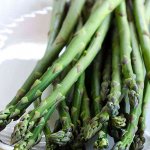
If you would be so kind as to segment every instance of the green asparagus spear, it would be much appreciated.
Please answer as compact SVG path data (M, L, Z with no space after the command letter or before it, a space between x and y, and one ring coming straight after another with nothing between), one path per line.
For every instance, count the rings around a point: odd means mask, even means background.
M17 98L18 99L19 97L19 100L18 100L14 100L18 102L16 105L18 106L12 105L11 105L3 111L0 114L0 126L2 130L12 119L18 118L17 117L17 116L23 113L25 108L29 106L33 100L34 101L37 97L39 97L44 89L49 85L51 81L60 71L62 67L60 66L58 62L57 62L48 70L46 72L40 79L41 80L36 79L38 78L42 75L43 71L45 71L49 64L51 64L54 59L55 58L66 43L68 38L74 27L81 12L83 6L85 2L85 0L79 0L81 1L75 0L73 0L70 7L67 15L64 21L61 29L58 35L52 45L41 60L38 63L38 64L33 72L27 81L29 81L28 82L24 84L23 89L20 91L24 91L29 88L29 84L32 85L35 80L39 81L39 84L29 91L25 97L25 94L27 91L19 96L15 97L15 99ZM36 77L35 78L35 73L39 75ZM61 60L61 59L62 58L58 59ZM68 23L69 21L69 25Z
M22 122L16 125L14 132L17 136L16 138L19 138L34 126L34 123L45 114L49 111L47 110L50 109L53 105L54 104L58 102L56 101L64 100L66 94L71 87L77 80L79 77L84 71L92 61L99 51L108 29L110 21L110 16L108 16L104 21L97 31L95 35L96 35L93 39L87 51L86 55L83 55L79 60L77 63L70 71L58 86L51 94L48 98L43 101L42 102L40 106L31 112L27 114L22 118ZM99 33L101 33L100 35L99 37Z
M99 131L98 135L98 139L95 141L94 146L97 150L98 149L102 150L103 149L108 148L109 142L108 140L107 133L108 122L105 122L103 125L102 129Z
M114 146L114 150L125 150L129 148L132 142L136 132L140 115L141 113L142 104L143 94L144 76L144 69L141 68L143 68L143 64L142 60L138 43L134 26L132 22L130 22L130 32L132 36L131 35L131 40L133 51L133 55L135 59L133 64L134 70L136 74L136 81L138 85L139 88L138 89L140 95L139 96L139 104L131 110L130 114L130 118L129 122L127 126L127 128L123 136L122 136L120 141ZM133 97L131 94L129 98L131 99L135 99L134 93L133 92Z
M124 78L125 82L124 85L129 91L128 93L132 95L134 92L135 97L137 97L137 98L133 99L130 99L130 103L131 107L135 107L138 103L138 86L137 86L135 78L135 75L132 68L131 61L131 54L132 50L131 43L131 37L130 33L129 24L127 18L126 6L125 2L122 2L116 11L116 16L118 28L119 31L120 41L121 59L122 71ZM135 100L137 101L134 101Z
M93 109L94 113L93 111L94 115L99 114L102 107L102 104L100 94L100 79L102 75L101 74L102 59L102 55L100 52L95 59L92 66L93 68L93 70L91 82L91 95L93 103Z
M80 117L82 121L82 126L85 127L87 123L90 119L90 109L89 102L89 98L87 94L86 88L84 86L84 93L81 107L81 112Z
M99 114L102 108L102 100L100 94L100 79L102 75L101 71L102 63L102 53L99 53L93 63L93 71L91 83L91 93L93 104L93 110L94 115L98 114L98 112ZM97 149L102 149L107 147L108 146L107 131L107 123L105 123L102 128L99 132L98 137L94 144L94 147Z
M101 93L100 91L101 95L101 99L104 101L105 101L107 96L108 96L110 85L111 71L111 56L110 52L107 53L109 53L105 62L104 66L103 75L103 79L101 80L103 80L101 84Z
M120 115L118 116L116 116L111 118L112 126L119 129L125 127L126 125L126 118L124 116Z
M71 116L72 122L74 125L75 130L76 130L79 118L79 117L81 106L82 99L83 95L84 85L85 73L83 73L79 78L75 85L74 97L73 98L71 109Z
M50 28L48 34L48 35L50 38L48 42L46 50L48 51L55 40L55 39L57 36L61 28L62 23L64 15L65 9L65 4L67 3L66 0L57 0L53 1L53 9L51 17L51 23Z
M101 89L100 91L99 82L99 78L98 74L100 70L99 71L100 67L100 66L96 68L96 66L94 66L95 73L96 71L98 75L94 77L95 82L95 87L94 87L93 87L93 91L95 88L95 93L96 92L96 90L98 91L94 94L96 95L97 94L98 99L98 100L97 104L95 101L94 106L94 108L97 108L95 109L94 110L95 114L94 112L95 117L99 112L100 114L100 112L102 108L102 100L103 102L106 98L109 91L111 69L111 58L109 53L108 55L104 65L103 76L103 80L102 78L103 82L101 84ZM108 142L107 135L106 131L107 132L106 128L107 130L107 123L106 123L101 127L103 128L99 131L97 140L95 141L94 146L98 149L103 149L107 147L108 147ZM101 105L100 103L101 100ZM97 80L96 79L97 76ZM94 86L94 84L91 85L93 85Z
M148 78L150 79L150 35L146 21L145 17L144 4L140 1L142 0L134 0L133 2L133 6L134 10L133 8L135 18L136 26L138 33L138 34L140 41L142 53L144 61L144 63L145 65Z
M54 143L59 145L60 146L66 145L69 141L70 143L73 138L72 129L73 131L73 126L69 112L69 109L67 105L65 100L63 101L62 101L58 107L59 117L60 115L60 120L62 124L62 129L57 132L53 133L49 136L49 140Z
M108 96L108 100L107 104L103 107L100 113L99 113L94 117L83 131L83 135L85 140L87 140L91 138L94 135L102 128L102 124L108 121L110 116L116 116L118 113L120 99L119 99L121 94L121 90L120 67L119 51L119 47L117 39L117 36L114 36L113 43L113 50L112 54L113 58L112 67L113 70L112 75L112 81L110 94Z
M50 127L49 126L47 122L46 121L45 126L43 130L45 136L46 146L46 150L50 149L50 148L55 146L49 142L48 139L48 138L51 133ZM41 97L39 98L34 102L34 106L35 108L39 106L41 102ZM13 144L15 141L12 141ZM13 139L13 138L12 137L12 139ZM35 141L36 141L36 140L35 139Z
M147 106L149 103L150 98L149 97L150 91L149 93L150 89L150 86L148 80L146 80L144 94L142 109L142 111L141 115L139 119L139 123L138 130L136 134L133 142L131 148L136 149L134 150L139 150L143 149L145 141L144 133L146 126L146 113L148 110L147 111Z

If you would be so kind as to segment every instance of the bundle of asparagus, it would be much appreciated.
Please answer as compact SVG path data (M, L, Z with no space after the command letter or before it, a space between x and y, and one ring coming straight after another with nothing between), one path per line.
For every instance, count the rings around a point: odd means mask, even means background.
M21 150L30 149L40 141L44 132L47 150L58 149L84 149L86 145L87 140L91 140L94 135L97 135L95 143L92 145L97 149L105 149L110 147L108 135L114 138L115 143L112 149L117 150L121 150L132 149L136 150L143 149L145 140L144 135L144 131L146 127L146 108L149 102L150 60L150 17L149 13L150 7L150 0L96 0L98 1L90 0L54 0L52 16L48 38L49 38L45 54L42 59L38 61L37 65L11 102L6 106L5 110L0 112L0 130L3 130L10 122L21 118L19 123L15 127L11 137L11 142L14 146L14 150ZM58 110L59 117L54 129L52 132L48 123L54 110ZM44 91L50 84L54 88L46 99L42 99L42 95ZM25 111L33 103L35 108L29 112Z

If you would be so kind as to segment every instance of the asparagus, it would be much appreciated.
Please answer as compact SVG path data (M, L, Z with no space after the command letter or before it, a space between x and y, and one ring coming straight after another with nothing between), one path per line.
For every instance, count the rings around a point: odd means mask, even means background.
M14 119L18 117L15 117L22 114L20 113L23 113L25 108L31 104L31 102L41 95L42 91L49 85L51 81L58 72L57 70L61 70L61 68L57 62L41 77L42 73L44 72L49 65L50 64L51 64L55 57L56 56L57 56L60 51L64 46L65 45L70 34L74 28L74 27L81 12L83 6L85 2L85 0L77 1L79 0L73 0L69 9L68 13L58 34L55 40L52 45L48 47L50 49L48 50L47 50L44 56L38 63L33 72L23 86L20 91L21 91L19 95L18 93L14 101L19 103L15 105L10 104L8 108L6 106L6 109L0 113L0 125L1 129L5 128L6 125L14 118ZM35 87L29 91L27 95L24 95L27 93L26 89L29 89L31 85L32 85L34 81L37 82L39 81L39 84ZM36 79L40 77L42 78L40 80ZM47 78L43 78L46 76L47 76ZM69 21L69 25L68 23ZM51 76L52 74L52 78Z
M51 131L47 122L46 123L43 129L44 135L45 135L46 147L47 150L51 148L52 147L54 147L54 145L49 143L51 142L48 141L48 138L51 133ZM39 106L41 102L41 97L39 98L34 102L34 106L35 108ZM12 143L15 143L15 141L12 141ZM11 139L13 140L13 136ZM39 139L39 138L38 137L38 139ZM35 139L35 141L36 141L36 140ZM50 148L50 146L51 146L51 147Z
M52 150L56 148L56 145L50 141L49 142L49 137L52 133L49 126L48 122L48 118L45 117L46 120L47 118L47 122L45 119L45 124L44 129L43 127L38 131L38 128L37 131L39 132L39 137L40 137L42 130L42 128L45 136L46 146L46 150ZM34 103L34 106L35 108L39 106L41 102L41 98L40 97L38 101L37 99ZM36 137L35 138L34 140L35 140L35 144L39 142L37 140L36 142L36 138L39 139L41 139ZM54 110L53 109L48 111L51 111L51 114ZM10 138L13 139L13 138L14 137ZM15 143L15 141L12 142Z
M49 38L50 37L48 42L46 50L48 51L53 43L58 34L61 27L64 15L65 9L65 4L67 3L66 0L57 0L53 1L53 9L51 17L51 21L50 28L48 34Z
M59 101L65 99L65 96L68 91L71 87L77 80L79 77L84 71L92 61L96 55L99 51L108 29L110 20L110 16L108 16L99 28L96 33L96 35L93 39L87 51L86 55L83 55L76 64L70 71L58 86L59 87L55 89L48 98L43 101L42 102L39 107L27 114L22 118L22 122L21 122L15 127L14 134L17 133L16 136L16 138L18 138L22 135L26 133L26 131L27 131L34 127L34 123L46 113L47 113L49 108ZM19 127L22 126L23 128L23 129ZM100 35L99 37L99 33L101 33ZM19 125L20 124L22 125Z
M86 88L84 86L84 93L81 107L81 112L80 116L82 121L82 126L85 127L87 123L90 119L90 111L89 102L89 98L87 94Z
M122 71L125 81L125 89L126 87L128 91L129 89L129 96L133 94L137 97L137 98L133 99L130 99L130 101L131 107L135 107L137 104L138 106L138 89L135 78L135 73L134 75L131 63L131 54L132 50L131 43L131 38L130 33L129 24L127 19L126 6L125 2L122 2L116 11L116 16L118 27L120 38L120 47L121 53Z
M102 104L100 94L100 83L101 73L102 59L102 55L100 52L95 59L92 66L93 68L91 82L91 95L93 103L93 109L94 113L93 111L94 115L95 115L100 112L101 108L102 108Z
M90 39L98 27L102 22L107 15L114 10L114 8L123 0L106 0L91 14L88 20L85 24L72 40L66 50L60 58L56 60L53 64L42 77L39 81L38 79L39 84L37 86L30 90L28 94L23 97L15 107L11 108L11 110L6 110L6 115L4 111L0 117L1 121L2 120L12 119L17 117L18 115L22 114L24 109L28 107L36 98L40 96L42 92L59 73L70 63L77 54L84 50ZM95 17L97 17L100 19L96 19L95 21ZM100 2L98 0L96 4ZM92 21L92 25L91 23Z
M111 118L112 126L118 129L122 128L126 126L126 118L124 116L120 115L118 116L116 116Z
M140 41L142 53L144 61L144 63L145 65L148 78L150 79L150 35L146 21L145 16L144 8L144 4L139 0L134 0L133 2L133 6L134 10L133 8L135 18L136 26L138 33L138 34Z
M72 129L73 131L73 125L71 121L71 118L69 113L69 109L67 105L65 100L61 102L59 106L58 113L59 111L60 120L62 124L62 130L60 130L57 132L53 133L49 136L49 140L54 143L59 145L60 146L66 145L69 141L70 143L73 138Z
M146 127L146 118L147 106L149 102L149 96L150 86L148 81L146 81L146 83L144 93L143 103L142 107L142 111L141 115L139 119L139 127L134 139L134 140L131 147L135 149L135 150L139 150L143 149L145 141L144 132L144 131Z
M111 54L108 54L108 57L105 62L104 66L103 75L103 79L101 80L103 80L101 84L101 93L100 91L101 95L101 98L104 102L109 92L110 84L111 70L111 62L110 64L111 60Z
M89 121L91 116L90 111L90 102L89 104L90 100L89 97L88 97L86 88L84 85L83 100L82 98L81 110L80 114L81 126L84 128ZM81 135L80 137L80 133L78 137L77 135L76 142L75 140L73 147L71 148L75 149L78 149L85 146L84 145Z
M93 79L94 81L92 85L93 94L94 104L93 103L94 109L94 115L96 115L101 112L102 106L102 100L104 100L105 99L107 94L108 94L108 87L110 83L110 77L111 67L110 62L111 60L110 55L109 53L105 62L103 74L103 80L101 88L101 93L100 90L99 78L100 66L100 60L96 60L99 62L95 62L93 74ZM103 149L108 147L107 130L108 123L106 123L101 127L103 128L99 131L97 140L95 141L94 146L95 147L98 149ZM102 59L102 54L101 57Z
M84 83L85 77L85 73L83 73L79 78L75 85L74 97L73 98L71 109L71 116L72 122L74 125L74 131L77 127L77 123L78 124L79 117L81 106L82 99L83 95Z
M113 55L112 53L113 59L112 66L113 70L112 77L112 81L110 94L108 95L108 99L109 99L105 106L102 108L101 112L96 115L90 122L87 126L88 127L84 128L83 133L84 139L87 140L91 138L94 135L102 128L102 124L108 121L110 116L116 116L118 113L120 98L119 100L121 93L121 83L120 74L119 57L119 48L117 38L118 37L114 36L113 43Z
M98 134L98 138L95 142L94 145L96 149L104 149L108 147L109 143L107 136L107 130L108 124L109 123L105 122L102 128L99 132Z
M133 50L133 55L135 59L134 62L133 66L137 77L136 79L139 89L138 87L139 95L139 104L131 110L130 115L130 119L128 124L127 127L126 131L119 142L114 146L114 150L118 150L119 149L124 150L129 148L132 142L136 132L139 119L141 112L142 102L143 94L144 76L143 64L137 39L134 26L132 22L130 22L130 31L132 35L131 37L131 41ZM135 99L134 92L132 98L130 94L130 99ZM140 68L142 69L139 69Z

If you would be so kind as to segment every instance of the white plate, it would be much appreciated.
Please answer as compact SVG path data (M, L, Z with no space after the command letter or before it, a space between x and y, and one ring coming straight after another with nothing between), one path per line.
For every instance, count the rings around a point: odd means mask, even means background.
M46 46L50 20L50 14L52 9L51 4L52 6L52 0L10 0L0 1L0 60L0 110L4 109L5 105L12 99L16 92L30 73L35 65L38 59L40 59L44 53ZM9 150L13 149L13 147L6 145L10 143L9 142L11 133L13 131L13 127L15 123L11 123L5 130L0 133L0 139L7 144L0 143L0 149ZM150 141L150 126L147 126L146 135L147 141L145 146L145 150L150 150L150 143L147 142ZM44 150L45 145L44 138L36 147L36 149ZM58 115L54 113L50 124L53 126L54 122L54 118ZM147 117L147 124L150 124L150 119ZM150 117L150 110L146 115ZM88 150L92 148L88 146Z

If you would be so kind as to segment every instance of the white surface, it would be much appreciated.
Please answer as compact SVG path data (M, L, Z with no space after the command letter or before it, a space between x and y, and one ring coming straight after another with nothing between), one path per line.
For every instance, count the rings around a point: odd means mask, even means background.
M46 46L47 39L47 35L49 27L51 7L52 0L11 0L1 0L0 3L0 110L4 108L7 103L12 99L18 89L32 70L35 65L36 61L41 58L44 53ZM9 137L12 131L12 126L15 124L13 123L0 134L0 139L5 139L5 142L9 143ZM150 139L150 126L147 126L146 135L147 139L146 146L145 150L150 150L150 145L148 142ZM0 148L6 150L13 149L5 145L0 143ZM150 123L150 119L148 116L150 116L150 110L147 115L147 125ZM43 143L40 142L39 149L43 149ZM149 105L148 111L150 107Z

